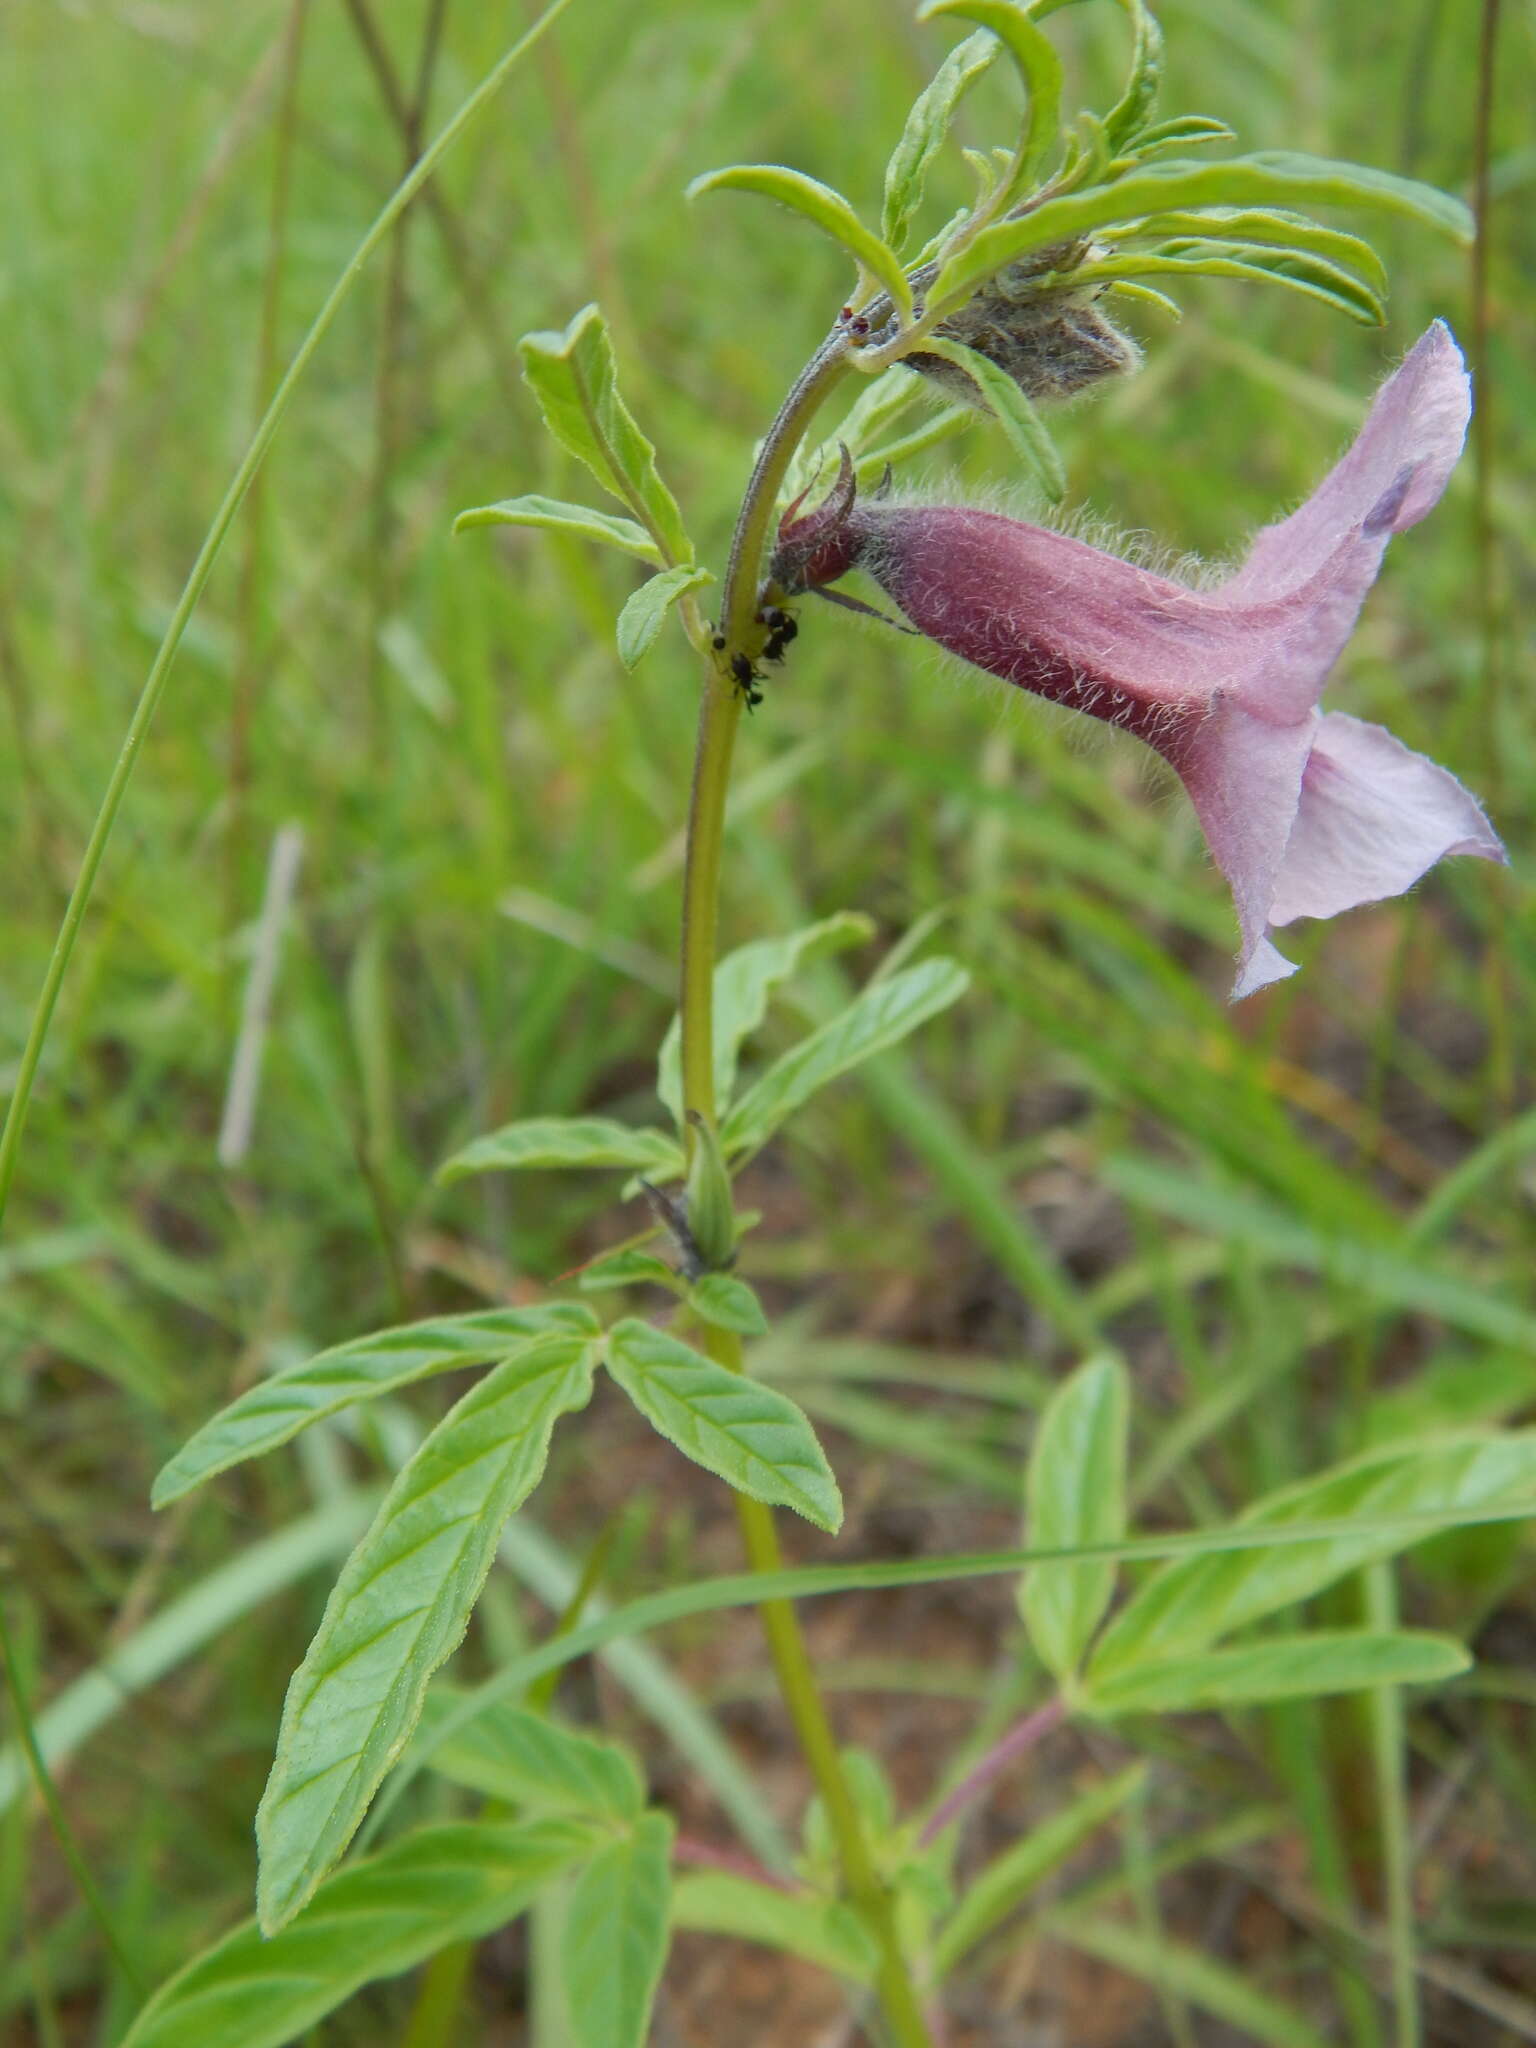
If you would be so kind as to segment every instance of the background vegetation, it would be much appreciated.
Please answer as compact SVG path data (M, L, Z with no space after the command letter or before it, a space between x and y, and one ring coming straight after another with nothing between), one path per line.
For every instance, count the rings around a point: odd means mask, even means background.
M432 1168L468 1135L531 1111L642 1114L672 997L682 814L697 686L678 639L626 677L611 644L627 566L545 537L448 536L457 508L572 483L517 379L515 336L601 300L632 397L700 531L724 545L753 443L845 289L837 257L801 226L750 201L680 199L687 178L725 160L793 162L871 203L887 147L943 42L888 0L677 0L658 10L577 2L427 194L316 360L195 622L131 792L51 1038L0 1264L0 1564L26 1692L53 1720L63 1794L135 1968L151 1983L249 1905L253 1812L282 1695L387 1441L316 1437L152 1521L148 1478L198 1420L267 1367L406 1314L524 1295L634 1227L597 1179L431 1185ZM1388 724L1485 794L1516 861L1510 879L1445 867L1417 895L1318 929L1298 980L1228 1013L1229 909L1188 814L1131 754L957 680L919 646L812 616L746 737L729 854L728 943L857 906L891 943L921 920L972 966L977 986L907 1054L847 1086L752 1172L749 1270L784 1318L769 1358L826 1433L853 1509L838 1555L1009 1542L1033 1411L1064 1366L1109 1330L1135 1367L1137 1478L1147 1526L1202 1520L1406 1425L1514 1417L1536 1405L1528 1060L1536 936L1520 883L1534 809L1527 653L1534 381L1530 10L1507 17L1493 139L1491 488L1481 526L1468 463L1433 521L1391 553L1332 700ZM163 620L273 378L411 151L517 31L519 9L325 1L221 7L11 1L0 24L0 825L9 854L0 936L0 1081L8 1082L79 852ZM1377 1596L1476 1640L1477 1671L1403 1720L1311 1705L1164 1729L1147 1798L1082 1867L1132 1898L1144 1945L1091 1961L1057 1943L1005 1945L983 2009L1103 2044L1267 2039L1155 1967L1159 1922L1369 2044L1413 1904L1431 2039L1536 2041L1532 1597L1519 1537L1497 1529L1438 1541ZM1429 235L1373 221L1395 283L1386 335L1239 285L1191 284L1182 326L1138 309L1148 368L1057 421L1075 503L1174 547L1218 558L1322 473L1385 368L1437 313L1470 329L1465 255ZM1478 28L1469 7L1167 0L1168 108L1224 116L1247 144L1345 155L1470 190ZM1006 1588L827 1602L810 1620L836 1710L916 1797L967 1730L998 1725L1021 1689L1017 1627ZM494 1581L465 1671L523 1639L603 1536L610 1598L736 1562L729 1507L611 1401L550 1478L523 1571ZM695 1835L727 1840L711 1728L750 1766L748 1794L787 1818L801 1794L745 1615L567 1680L571 1711L632 1735ZM0 2034L19 2043L113 2041L135 2005L7 1751L0 1760ZM813 2039L820 1987L753 1953L680 1944L657 2039L706 2041L731 2009L743 2039ZM1064 1735L987 1822L994 1847L1048 1808L1051 1782L1132 1752ZM1115 9L1057 24L1085 99L1103 103L1124 59ZM521 2039L518 1944L482 1960L483 2039ZM358 2000L326 2040L401 2039L410 1983ZM1006 476L1006 448L980 424L930 466L990 491ZM247 1126L228 1107L242 1045L261 1082ZM253 961L273 970L265 1014L250 1003Z

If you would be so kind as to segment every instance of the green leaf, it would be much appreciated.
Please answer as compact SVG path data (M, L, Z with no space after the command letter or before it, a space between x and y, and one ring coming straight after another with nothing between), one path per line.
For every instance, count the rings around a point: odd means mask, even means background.
M421 1828L327 1880L301 1919L270 1938L248 1920L182 1969L151 1997L123 2041L122 2048L278 2048L312 2027L364 1984L408 1970L452 1942L479 1940L519 1916L537 1895L592 1849L591 1829L569 1821L546 1819L532 1822L464 1824Z
M1470 218L1463 204L1424 184L1362 167L1289 153L1271 151L1214 164L1177 160L1134 171L1109 184L1046 200L1022 218L1004 220L985 230L944 265L929 292L929 306L944 312L965 302L985 279L1029 252L1060 242L1074 242L1097 229L1166 211L1197 208L1342 206L1401 214L1464 240L1470 235Z
M714 1080L717 1110L727 1105L734 1085L742 1043L762 1025L772 993L810 961L867 941L874 933L873 921L859 912L840 912L791 934L749 942L726 956L716 967L714 977ZM657 1093L680 1127L683 1120L682 1099L680 1019L674 1017L659 1054Z
M801 1957L854 1983L871 1982L879 1961L874 1943L859 1917L847 1906L818 1894L786 1892L729 1872L682 1873L673 1885L672 1922L678 1928L727 1935Z
M629 1834L599 1850L579 1879L565 1909L561 1949L561 1972L576 2048L641 2048L648 2039L651 2011L668 1948L673 1823L668 1816L655 1812L643 1815Z
M843 1516L837 1484L809 1421L788 1397L725 1368L684 1343L636 1319L624 1319L609 1332L609 1371L652 1425L688 1457L743 1493L769 1504L788 1506L822 1528L835 1533Z
M1066 478L1061 458L1037 409L1010 375L986 356L956 340L928 335L922 342L922 353L940 356L961 368L977 387L1019 459L1052 503L1059 503L1066 493Z
M731 1110L721 1132L722 1143L729 1152L759 1146L795 1110L819 1090L864 1061L893 1046L962 996L969 984L969 974L951 959L933 958L872 983L847 1008L776 1061Z
M642 1284L657 1284L676 1292L680 1284L679 1274L664 1259L631 1246L596 1259L576 1273L576 1284L582 1292L596 1292Z
M1190 145L1235 140L1235 133L1226 123L1211 117L1189 115L1169 119L1146 129L1136 141L1134 154L1138 165L1149 162L1157 156Z
M969 1951L1003 1922L1038 1885L1062 1865L1143 1787L1149 1766L1141 1762L1090 1788L1070 1805L1041 1822L972 1877L958 1905L938 1934L934 1950L934 1968L938 1978L948 1974Z
M1128 228L1123 247L1133 239L1167 241L1180 237L1244 245L1267 244L1316 255L1328 262L1360 272L1378 290L1385 291L1388 282L1384 264L1372 245L1360 237L1321 225L1293 213L1267 208L1221 208L1204 212L1172 211L1149 216Z
M435 1743L428 1760L430 1768L450 1781L528 1811L628 1824L637 1818L644 1806L644 1787L636 1765L624 1750L557 1724L545 1716L507 1702L496 1702L481 1709ZM423 1737L431 1738L462 1709L465 1693L439 1684L427 1694L420 1721Z
M1117 1922L1063 1914L1050 1916L1045 1923L1049 1933L1176 1998L1186 2000L1225 2021L1244 2038L1265 2048L1328 2048L1328 2042L1306 2020L1234 1970L1203 1953L1187 1948L1160 1932L1154 1934Z
M1447 1513L1528 1500L1536 1509L1536 1431L1383 1448L1267 1497L1239 1518L1236 1529L1283 1528L1286 1524L1360 1519L1361 1531L1309 1542L1176 1560L1157 1571L1105 1630L1089 1666L1086 1684L1094 1696L1133 1667L1191 1655L1244 1625L1311 1596L1352 1570L1396 1554L1416 1540L1411 1534L1371 1528L1371 1518L1410 1513Z
M523 1308L500 1308L396 1326L332 1348L261 1381L208 1421L165 1465L155 1479L151 1504L161 1508L230 1466L273 1450L315 1421L439 1373L505 1360L545 1333L596 1331L596 1318L579 1302L551 1302Z
M269 1933L291 1919L344 1850L376 1789L413 1731L430 1676L459 1644L492 1560L502 1524L534 1488L543 1470L554 1421L589 1398L594 1359L592 1339L554 1333L489 1372L438 1424L395 1479L372 1525L340 1573L314 1640L288 1689L275 1762L256 1818L260 1860L258 1915Z
M1027 1536L1031 1548L1052 1549L1119 1540L1125 1532L1129 1390L1125 1369L1118 1359L1107 1354L1084 1363L1056 1392L1041 1415L1026 1478ZM1109 1604L1117 1573L1113 1562L1037 1565L1024 1576L1019 1605L1037 1655L1058 1680L1070 1681Z
M1104 119L1104 142L1111 155L1128 147L1142 133L1160 87L1163 65L1163 36L1156 18L1142 0L1120 0L1131 21L1133 33L1132 61L1123 97Z
M606 512L534 494L530 494L461 512L454 522L454 533L497 524L565 531L579 538L604 543L654 565L661 562L660 550L645 528L630 520Z
M862 223L851 205L840 193L804 173L779 165L735 165L699 176L685 190L690 200L712 190L735 189L757 192L801 214L837 242L870 277L878 281L904 317L911 313L911 289L896 253Z
M749 1337L765 1334L769 1326L760 1302L753 1289L744 1281L727 1273L717 1272L705 1275L690 1288L688 1295L689 1306L702 1318L718 1327Z
M518 345L524 360L524 378L534 393L551 434L569 452L588 467L604 487L620 500L654 539L661 557L670 562L692 561L693 553L677 503L657 472L654 448L638 427L619 394L613 352L606 325L595 303L578 311L564 331L538 331L524 336Z
M1197 250L1140 254L1132 250L1083 267L1080 274L1084 283L1100 280L1117 282L1151 275L1218 276L1245 281L1282 285L1326 304L1365 325L1380 326L1385 320L1384 306L1376 292L1339 267L1302 252L1233 247L1213 242Z
M991 66L1001 46L993 34L981 29L952 49L910 111L902 134L885 171L882 235L893 250L900 250L906 241L912 221L922 204L929 170L946 139L957 106L971 86Z
M715 579L709 570L684 564L663 571L649 579L631 594L624 604L617 621L616 638L620 659L626 671L633 671L659 635L670 607L687 592Z
M1133 1712L1172 1713L1233 1706L1293 1697L1313 1698L1383 1685L1430 1683L1450 1678L1468 1669L1472 1660L1461 1643L1422 1631L1310 1631L1277 1636L1184 1658L1148 1659L1086 1689L1076 1700L1083 1712L1102 1718Z
M571 1118L546 1117L521 1120L479 1138L455 1154L438 1169L437 1179L445 1184L486 1171L558 1168L622 1168L662 1179L682 1172L682 1155L674 1140L658 1130L633 1127L602 1117Z
M931 0L919 10L917 20L926 22L948 15L970 20L993 33L1007 49L1020 74L1026 93L1026 112L1013 167L1006 181L1005 194L1012 197L1033 181L1059 138L1062 85L1062 63L1049 39L1021 7L1008 0Z

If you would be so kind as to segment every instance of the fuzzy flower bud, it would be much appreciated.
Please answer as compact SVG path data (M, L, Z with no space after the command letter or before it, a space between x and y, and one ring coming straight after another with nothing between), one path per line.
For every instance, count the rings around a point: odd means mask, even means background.
M848 460L825 503L802 517L794 505L785 516L770 576L787 593L816 588L856 566L875 579L918 631L977 668L1129 732L1156 750L1179 773L1235 900L1241 935L1234 999L1294 972L1267 934L1299 917L1326 917L1404 892L1445 855L1466 854L1501 862L1506 856L1481 807L1448 771L1407 748L1382 727L1317 707L1330 671L1349 636L1391 536L1417 524L1438 500L1462 448L1470 409L1468 376L1448 328L1436 321L1381 390L1354 444L1301 508L1258 534L1241 566L1212 589L1195 589L1060 533L976 509L858 500Z
M1069 273L1092 252L1092 244L1076 242L1039 251L993 275L971 300L936 327L935 334L968 346L1000 367L1031 400L1065 400L1093 384L1139 368L1141 352L1098 308L1104 286L1073 286ZM951 396L973 405L981 402L977 386L960 365L919 349L902 358L905 364L943 386Z

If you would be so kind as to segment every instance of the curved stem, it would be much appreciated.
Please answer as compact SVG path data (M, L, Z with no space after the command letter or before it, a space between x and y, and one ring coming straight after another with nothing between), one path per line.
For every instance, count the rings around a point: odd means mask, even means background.
M793 387L760 449L737 522L722 596L721 629L726 644L706 665L687 832L681 962L681 1037L683 1100L691 1154L695 1115L713 1125L716 1112L713 1059L713 991L726 793L742 702L729 662L734 653L754 660L767 637L756 618L759 578L776 499L790 459L818 405L847 370L848 340L840 329L827 338ZM931 2048L931 2035L902 1952L892 1896L875 1863L792 1603L773 1599L759 1608L785 1706L824 1805L847 1892L875 1940L878 1957L876 1987L896 2048ZM749 1562L758 1573L783 1568L772 1511L762 1503L738 1494L737 1507ZM744 1370L740 1338L712 1327L700 1339L708 1354L733 1373Z

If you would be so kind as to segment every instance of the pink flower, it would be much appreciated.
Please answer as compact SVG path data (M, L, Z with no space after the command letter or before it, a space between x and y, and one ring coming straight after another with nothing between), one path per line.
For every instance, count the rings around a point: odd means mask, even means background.
M786 594L820 587L857 565L878 582L920 632L980 669L1137 735L1179 773L1235 900L1241 935L1234 1000L1296 970L1270 942L1269 929L1403 893L1445 855L1507 858L1481 807L1448 771L1407 748L1382 727L1316 707L1392 536L1419 522L1438 501L1464 441L1471 400L1463 359L1445 324L1436 321L1380 391L1354 444L1302 507L1257 535L1239 569L1205 590L1151 572L1072 537L981 510L858 500L848 459L827 501L804 517L792 505L782 524L770 579Z

